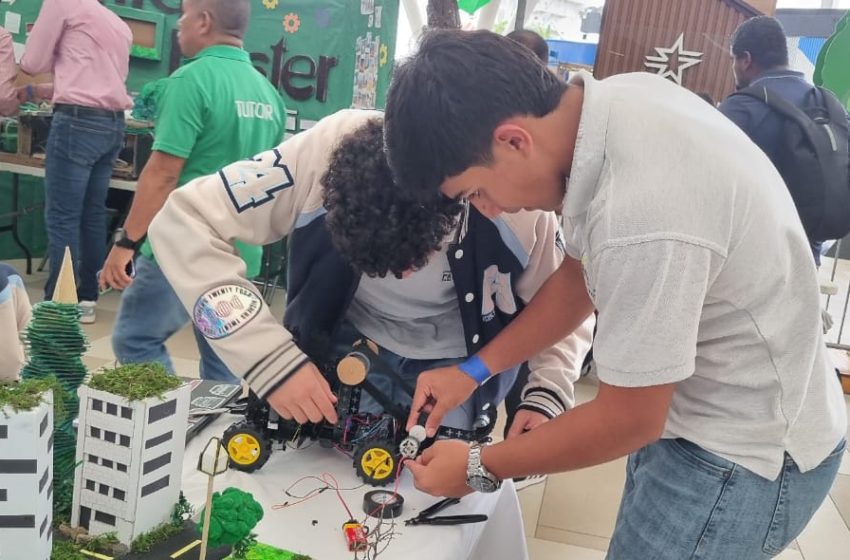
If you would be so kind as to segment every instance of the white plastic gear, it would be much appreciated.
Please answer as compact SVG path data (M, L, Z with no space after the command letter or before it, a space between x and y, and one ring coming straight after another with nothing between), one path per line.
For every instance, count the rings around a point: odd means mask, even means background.
M262 2L265 8L269 10L273 10L278 6L279 0L262 0Z
M420 442L412 437L408 436L401 441L399 445L399 452L401 456L410 459L415 459L419 452L420 446Z

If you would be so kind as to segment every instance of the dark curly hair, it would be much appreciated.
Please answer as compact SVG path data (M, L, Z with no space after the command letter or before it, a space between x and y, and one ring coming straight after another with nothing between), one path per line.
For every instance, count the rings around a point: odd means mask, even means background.
M415 198L408 191L398 188L393 179L384 154L383 126L381 119L373 119L341 140L331 156L328 169L322 179L324 187L324 206L327 211L325 222L330 232L334 246L357 270L370 276L385 277L389 272L399 278L406 271L423 267L432 253L439 250L443 240L455 226L462 205L439 194L429 199Z

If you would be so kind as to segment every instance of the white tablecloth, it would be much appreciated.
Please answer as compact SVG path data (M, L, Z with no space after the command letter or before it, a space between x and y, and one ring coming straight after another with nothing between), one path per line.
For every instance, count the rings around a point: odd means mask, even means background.
M284 509L274 510L272 505L294 500L285 496L284 490L301 477L308 475L321 476L323 472L332 473L342 488L352 488L363 484L356 475L350 460L337 451L323 448L316 444L301 450L276 450L261 470L251 474L231 470L216 478L216 491L234 486L251 493L264 508L265 516L255 530L259 541L292 551L310 555L316 560L351 560L355 555L347 550L341 527L347 516L335 493L329 490L307 501ZM485 523L443 527L437 526L406 527L402 522L438 500L414 489L410 472L403 471L398 491L405 499L403 514L396 520L394 537L379 559L432 560L528 560L520 508L514 486L509 480L499 492L491 494L473 494L463 498L461 503L445 510L438 515L484 513L490 517ZM224 415L209 426L189 443L184 461L182 484L184 494L199 510L205 500L207 477L196 470L199 454L211 436L221 436L229 424L239 419L235 416ZM372 487L362 486L355 490L346 490L341 493L357 519L361 521L366 517L362 510L363 497ZM293 488L292 493L305 493L321 484L316 481L305 481Z

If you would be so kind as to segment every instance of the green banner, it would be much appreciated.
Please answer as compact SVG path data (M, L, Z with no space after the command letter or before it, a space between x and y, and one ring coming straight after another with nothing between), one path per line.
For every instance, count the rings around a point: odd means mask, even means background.
M398 20L399 0L252 0L252 15L245 43L255 67L274 84L281 93L288 109L297 111L298 123L289 122L286 128L305 127L325 116L344 108L382 108L391 74ZM129 24L134 33L134 44L130 59L129 92L139 92L146 83L165 77L182 63L177 38L177 22L180 16L180 0L108 0L104 3ZM28 33L37 17L43 0L16 0L12 3L0 2L0 24L12 33L17 54L23 51ZM37 212L21 219L22 237L37 254L44 249L43 222ZM21 204L37 204L42 197L41 181L24 180ZM22 256L8 234L0 234L0 260ZM0 176L0 215L9 210L10 175L3 172ZM0 226L8 222L0 219Z
M382 108L391 71L396 38L399 6L399 0L253 0L251 21L245 43L255 65L281 91L288 108L297 110L301 119L314 120L346 107ZM166 76L181 63L177 37L177 21L180 15L180 0L108 0L105 4L131 25L136 41L131 59L128 89L137 93L145 83ZM17 0L12 4L0 3L0 22L12 33L19 50L25 42L28 30L36 20L42 0Z

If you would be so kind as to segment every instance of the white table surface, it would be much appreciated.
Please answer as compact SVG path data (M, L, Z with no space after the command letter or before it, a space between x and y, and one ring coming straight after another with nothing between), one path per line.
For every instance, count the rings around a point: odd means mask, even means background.
M216 491L234 486L251 493L264 509L264 517L255 530L259 541L288 550L310 555L315 560L352 560L356 555L348 551L342 532L342 525L347 516L334 491L328 490L305 502L275 511L273 505L295 500L285 496L284 490L301 477L308 475L320 476L325 472L333 474L342 489L358 488L354 490L343 490L342 495L357 519L362 522L366 517L362 509L363 495L374 488L363 484L356 476L351 460L335 450L322 448L317 444L301 450L275 450L267 463L258 471L249 474L232 469L216 478ZM405 527L403 521L439 500L413 489L411 474L404 470L398 490L405 500L403 514L395 520L395 536L377 560L403 559L408 560L528 560L520 507L512 481L507 481L499 492L491 494L474 494L463 498L460 504L448 508L438 515L481 513L489 515L488 522L447 527L433 526ZM183 465L182 486L185 496L200 511L206 495L207 477L196 470L199 455L211 436L221 437L225 429L240 417L224 414L188 443ZM302 495L322 484L316 481L304 481L290 491ZM369 518L367 525L373 527L377 520Z
M37 177L45 177L45 169L42 167L11 163L0 161L0 172L4 171L21 175L27 175ZM113 178L110 178L109 187L128 191L135 192L137 186L137 182Z

